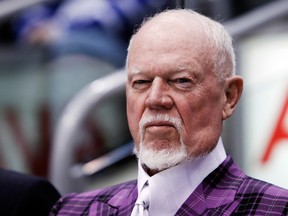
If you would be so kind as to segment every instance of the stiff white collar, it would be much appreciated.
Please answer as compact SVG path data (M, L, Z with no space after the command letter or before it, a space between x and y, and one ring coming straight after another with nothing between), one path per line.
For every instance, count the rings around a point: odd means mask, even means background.
M220 137L215 149L207 155L198 159L192 160L168 169L158 173L150 177L143 169L140 160L138 162L138 195L145 183L149 180L150 198L149 215L165 216L174 215L177 211L190 195L203 180L206 177L224 161L227 156L224 148L223 143Z

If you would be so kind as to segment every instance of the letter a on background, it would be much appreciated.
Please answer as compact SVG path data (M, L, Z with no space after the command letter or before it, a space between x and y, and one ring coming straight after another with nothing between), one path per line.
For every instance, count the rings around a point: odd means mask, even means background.
M262 158L262 163L264 163L268 161L274 148L276 147L280 140L284 139L288 139L288 94L287 94L285 102L279 117L275 128L267 147Z

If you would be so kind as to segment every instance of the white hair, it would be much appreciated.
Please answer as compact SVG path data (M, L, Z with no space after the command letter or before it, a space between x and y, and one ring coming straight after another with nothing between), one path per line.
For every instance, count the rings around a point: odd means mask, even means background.
M140 147L139 152L134 146L134 154L140 159L141 163L145 164L147 167L153 170L164 170L166 169L182 163L188 160L188 153L185 144L181 142L181 145L175 149L166 149L156 150L149 148L146 147L141 140L140 145Z

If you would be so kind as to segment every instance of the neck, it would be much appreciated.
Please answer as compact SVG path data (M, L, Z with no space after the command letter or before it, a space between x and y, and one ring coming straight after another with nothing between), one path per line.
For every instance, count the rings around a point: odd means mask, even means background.
M152 176L160 172L165 170L166 169L162 170L154 169L150 169L147 165L143 164L141 164L145 172L150 176Z

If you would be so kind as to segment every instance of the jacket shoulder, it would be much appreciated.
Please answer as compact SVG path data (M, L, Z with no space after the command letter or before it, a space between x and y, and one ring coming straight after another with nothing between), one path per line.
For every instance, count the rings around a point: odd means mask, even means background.
M264 181L247 176L243 183L239 189L236 197L240 202L238 212L246 213L259 212L264 212L269 213L272 215L276 214L287 215L288 213L288 190Z
M212 201L214 205L216 195L223 205L225 199L230 195L233 202L228 202L224 205L218 207L216 211L229 212L233 215L261 215L264 213L267 215L288 215L288 190L285 189L272 184L246 175L233 161L231 157L227 157L227 159L214 171L204 180L204 193L209 197L214 196Z

